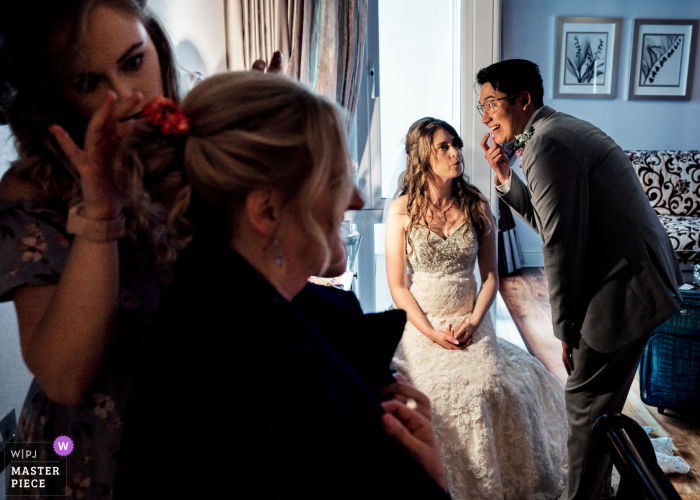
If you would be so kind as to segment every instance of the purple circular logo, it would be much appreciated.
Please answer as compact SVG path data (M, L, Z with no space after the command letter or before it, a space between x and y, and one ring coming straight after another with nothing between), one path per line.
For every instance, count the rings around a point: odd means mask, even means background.
M74 450L74 445L72 440L69 436L62 435L55 439L53 444L53 448L56 453L61 456L67 456Z

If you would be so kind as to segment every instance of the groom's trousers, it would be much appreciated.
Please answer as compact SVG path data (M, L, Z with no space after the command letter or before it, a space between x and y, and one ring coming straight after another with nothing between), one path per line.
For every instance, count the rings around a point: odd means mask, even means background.
M569 424L568 450L570 459L569 478L566 495L562 498L570 500L597 500L603 498L611 498L610 478L612 463L608 455L596 447L592 440L592 428L597 419L606 413L621 413L649 336L643 336L613 353L601 353L594 350L581 338L578 349L574 349L573 354L574 369L567 381L565 391L566 406Z

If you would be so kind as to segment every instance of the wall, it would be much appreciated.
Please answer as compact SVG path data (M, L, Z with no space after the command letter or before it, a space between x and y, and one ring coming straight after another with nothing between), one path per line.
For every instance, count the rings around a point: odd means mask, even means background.
M593 123L609 135L624 149L700 149L700 84L700 65L696 59L691 101L627 101L633 35L635 18L672 19L700 19L700 2L696 0L675 0L671 2L660 2L656 0L613 1L607 0L589 0L585 2L566 0L503 0L502 59L521 58L532 60L540 66L545 88L545 103L556 109ZM617 98L613 100L575 99L553 99L556 20L558 16L622 17L622 25L618 71Z
M190 0L150 0L149 5L158 15L162 21L175 47L175 52L179 65L186 71L197 71L206 76L226 70L226 43L224 5L224 0L198 0L194 2Z
M671 2L661 2L657 0L589 0L585 2L570 0L503 0L501 59L521 58L535 61L540 67L544 83L545 103L558 111L567 113L592 123L608 134L624 149L700 149L700 65L696 56L691 101L631 101L627 100L635 18L644 19L700 19L700 0L675 0ZM556 26L557 16L621 17L622 23L618 69L617 96L614 100L602 99L553 99ZM538 265L535 253L540 255L541 239L518 219L518 228L524 252L529 254L530 265Z

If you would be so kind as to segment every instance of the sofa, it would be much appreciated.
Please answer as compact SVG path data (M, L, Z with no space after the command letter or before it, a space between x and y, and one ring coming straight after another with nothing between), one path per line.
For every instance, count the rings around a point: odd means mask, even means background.
M625 151L632 163L652 206L666 229L681 264L690 265L700 263L700 151Z

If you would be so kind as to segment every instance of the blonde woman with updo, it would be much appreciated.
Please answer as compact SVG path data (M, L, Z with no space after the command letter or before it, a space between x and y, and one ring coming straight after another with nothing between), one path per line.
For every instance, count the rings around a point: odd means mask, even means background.
M399 181L400 195L390 206L386 228L386 257L389 285L396 307L406 310L408 322L393 362L394 366L431 399L432 419L452 499L532 499L545 500L558 498L563 489L567 461L566 450L567 428L562 384L534 357L496 336L489 312L498 290L496 226L487 201L464 174L463 143L454 128L446 122L432 118L424 118L412 124L406 136L406 169ZM474 272L477 261L482 285L478 291Z
M405 313L398 311L364 317L351 292L324 293L306 280L346 261L346 250L339 232L345 210L362 208L362 200L352 182L352 168L344 136L341 114L333 103L285 77L252 72L215 75L194 88L180 107L190 124L189 132L181 137L163 136L159 129L147 126L135 136L135 152L126 156L149 171L180 163L191 184L182 191L196 235L176 264L173 280L165 294L146 345L128 405L116 499L187 498L421 499L446 498L443 473L430 424L427 398L414 389L403 393L416 401L415 410L395 399L380 404L382 385L393 382L388 365L405 324Z

